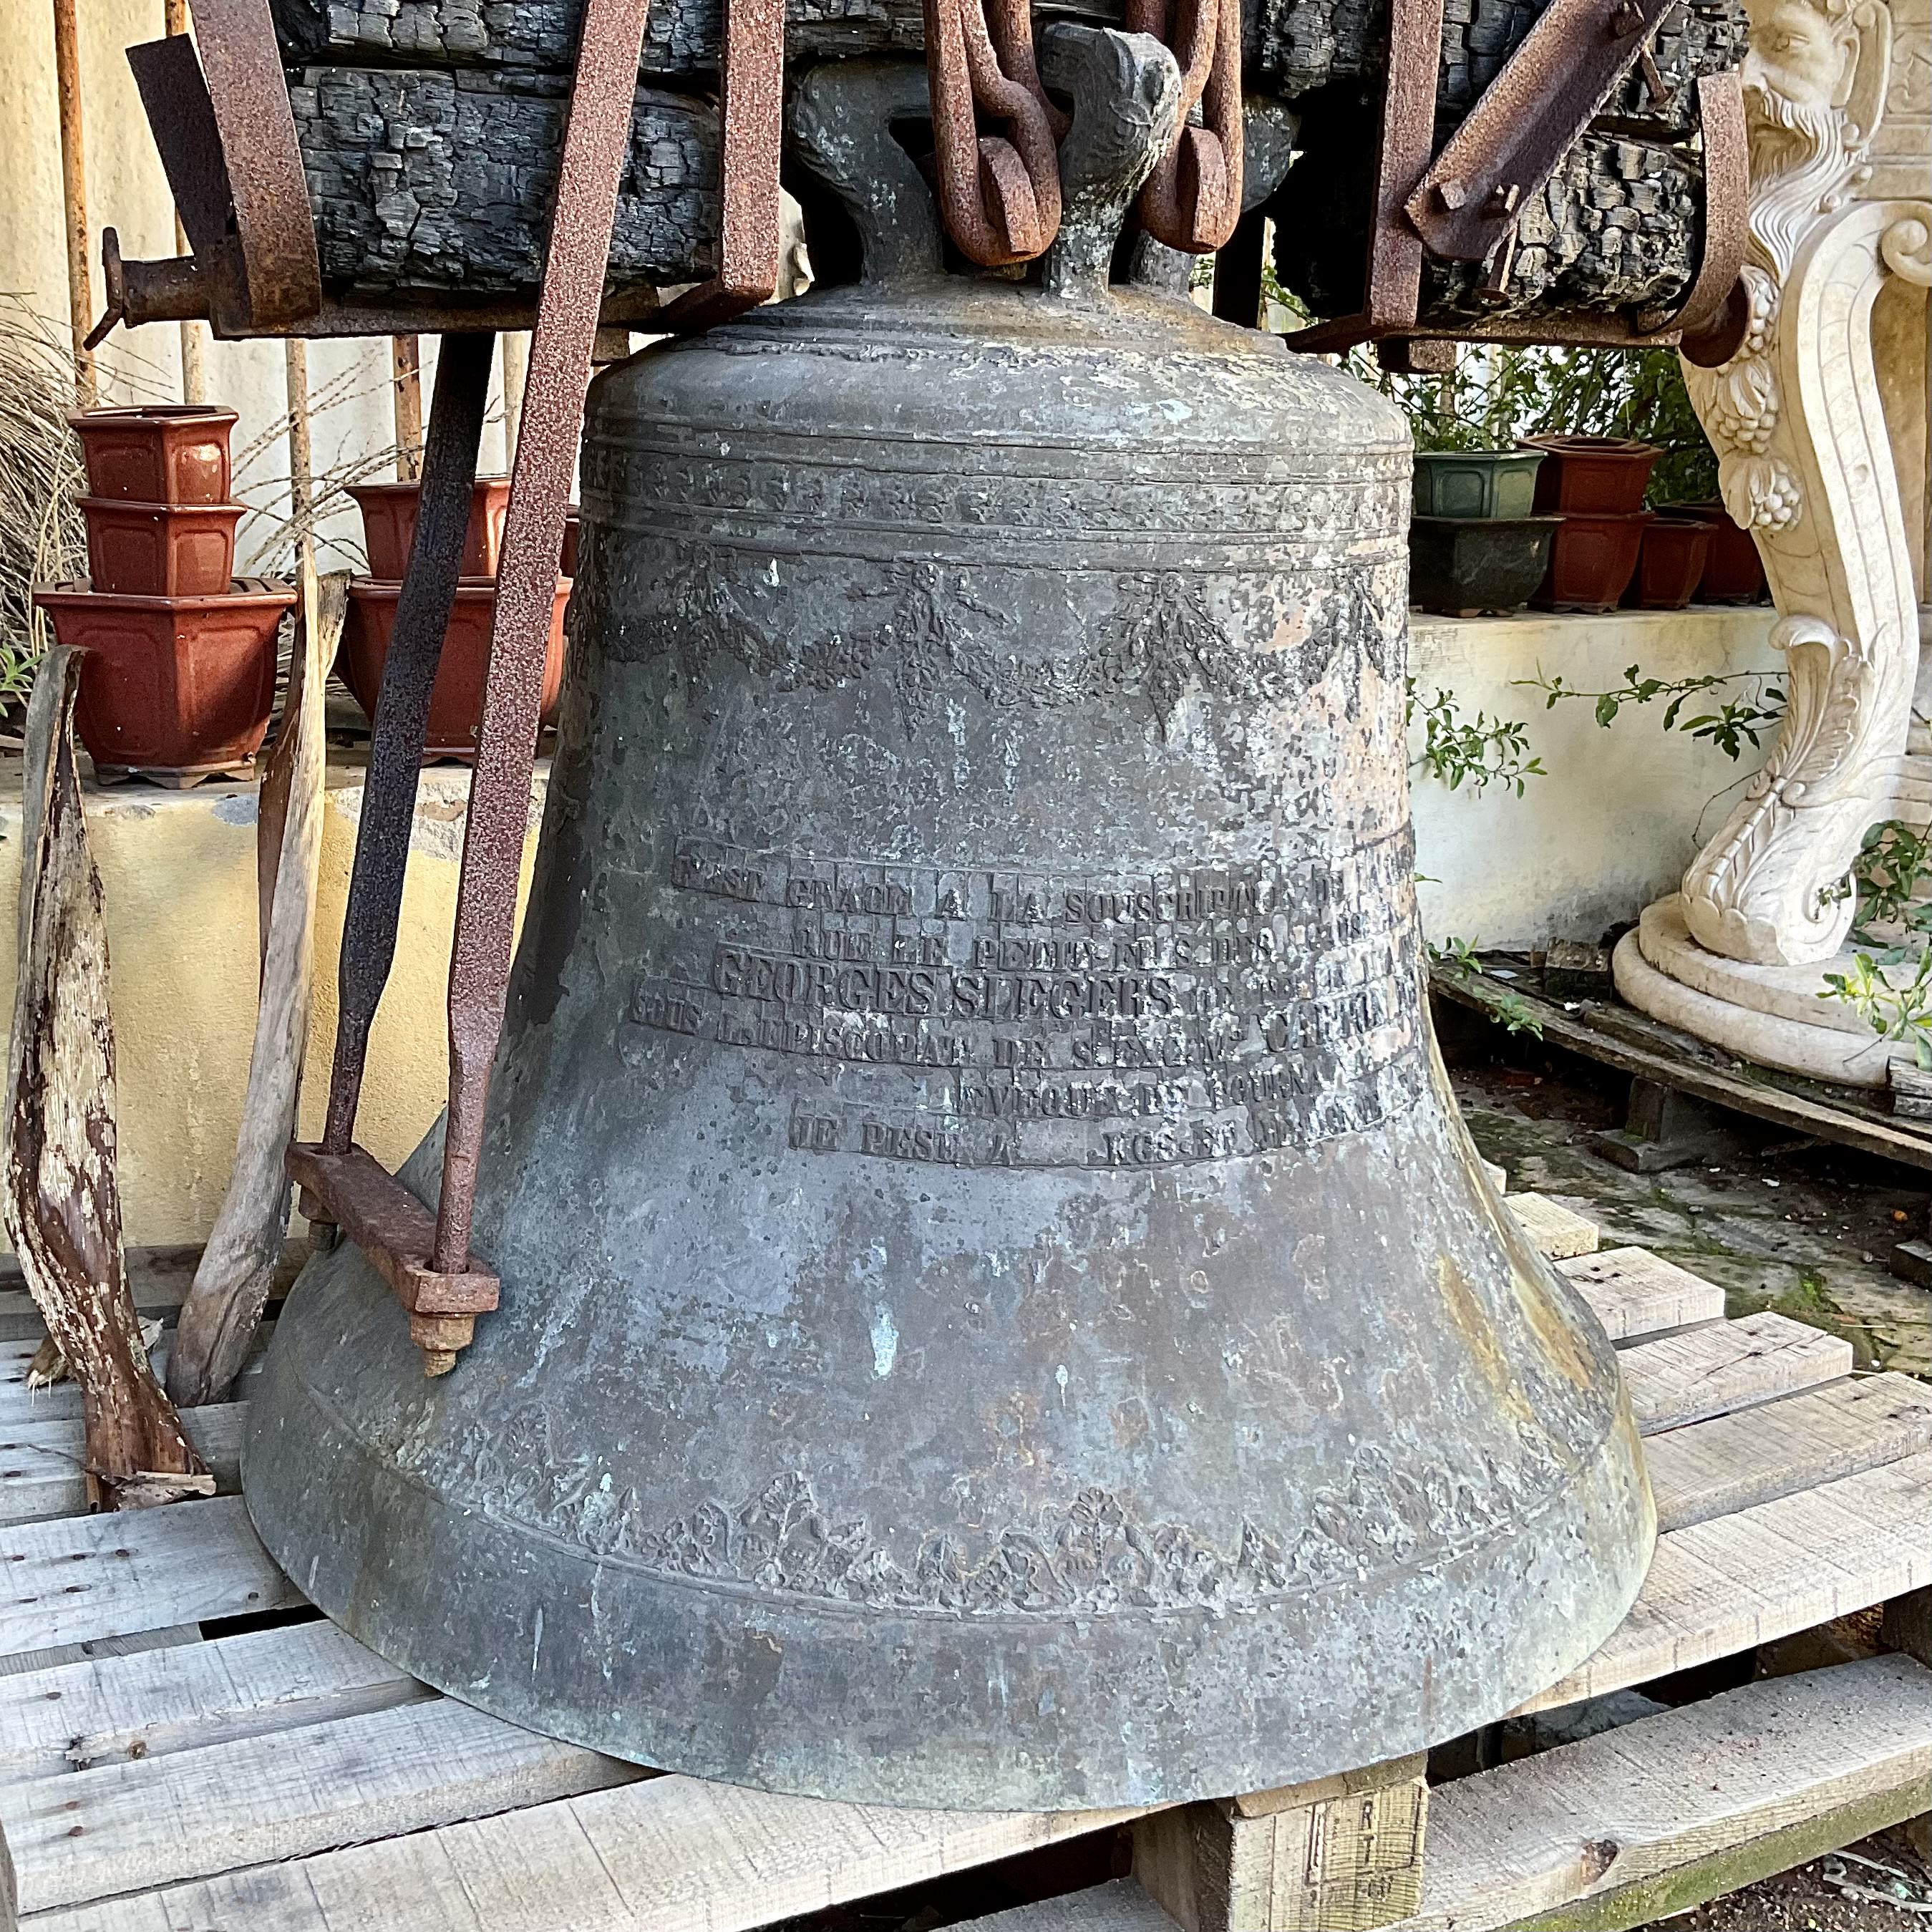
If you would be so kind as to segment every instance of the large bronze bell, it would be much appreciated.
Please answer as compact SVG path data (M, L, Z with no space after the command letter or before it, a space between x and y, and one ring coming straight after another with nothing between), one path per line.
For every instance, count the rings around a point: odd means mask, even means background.
M794 138L854 207L866 277L632 358L595 385L583 458L584 540L560 739L488 1132L475 1234L503 1288L454 1372L429 1382L387 1288L353 1246L312 1261L288 1304L254 1405L246 1494L266 1544L317 1604L387 1658L463 1700L628 1759L788 1792L985 1809L1150 1802L1270 1786L1392 1757L1496 1718L1584 1658L1623 1616L1647 1562L1654 1524L1631 1417L1605 1336L1486 1185L1431 1048L1412 892L1403 688L1410 443L1402 417L1369 388L1171 296L1106 284L1118 154L1174 112L1172 58L1134 36L1065 28L1047 51L1080 104L1066 148L1068 227L1036 283L944 274L926 188L884 127L904 90L891 69L805 87ZM434 1187L436 1134L404 1174Z

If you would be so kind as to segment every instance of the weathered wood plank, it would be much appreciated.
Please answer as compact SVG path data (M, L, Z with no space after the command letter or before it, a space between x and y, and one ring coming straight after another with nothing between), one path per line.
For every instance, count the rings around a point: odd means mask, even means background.
M158 1651L109 1657L0 1679L0 1784L58 1776L115 1760L148 1760L422 1700L435 1694L325 1620L317 1619Z
M178 1308L186 1297L202 1251L200 1244L130 1246L125 1250L128 1278L138 1312L158 1315ZM16 1256L0 1253L0 1323L27 1311L38 1316L26 1290ZM309 1256L306 1241L289 1240L284 1244L271 1294L273 1299L285 1294ZM11 1330L0 1325L0 1338L15 1339Z
M567 83L554 76L484 90L464 86L451 71L318 68L307 70L290 93L315 218L323 280L338 289L490 296L536 290L560 160ZM616 286L688 282L712 272L718 224L716 113L701 103L650 89L640 89L612 235L609 278Z
M955 1925L952 1932L1175 1932L1177 1922L1161 1909L1133 1879L1123 1878L1094 1888L1008 1910Z
M652 1776L637 1767L514 1726L444 1697L160 1756L106 1764L58 1778L0 1788L0 1819L14 1858L22 1911L30 1912L179 1882L549 1802Z
M344 1932L348 1928L409 1928L409 1932L737 1932L1124 1822L1130 1811L996 1814L916 1811L782 1797L668 1775L555 1802L133 1897L37 1913L33 1932L181 1932L181 1928L248 1928L248 1932Z
M1832 1817L1875 1798L1899 1818L1932 1798L1932 1673L1910 1660L1888 1657L1753 1684L1442 1787L1434 1796L1423 1910L1390 1932L1494 1932L1550 1909L1621 1893L1649 1881L1649 1909L1672 1910L1802 1858L1820 1847L1792 1850L1787 1836L1807 1820ZM1668 1874L1703 1866L1711 1889L1684 1897L1667 1890Z
M1579 1668L1520 1708L1524 1713L1571 1703L1729 1655L1932 1584L1932 1460L1915 1456L1673 1532L1660 1538L1655 1557L1634 1606L1618 1629Z
M1646 1460L1658 1506L1660 1530L1666 1532L1708 1520L1868 1469L1932 1450L1932 1388L1908 1376L1888 1374L1864 1379L1842 1381L1653 1437L1646 1444Z
M1652 1436L1850 1375L1855 1357L1849 1342L1769 1311L1639 1344L1621 1351L1620 1361L1640 1430Z
M0 1680L78 1664L202 1642L200 1624L188 1624L70 1643L44 1647L0 1657Z
M88 1507L83 1466L84 1424L77 1418L8 1426L0 1430L0 1526L82 1514ZM232 1494L238 1490L240 1453L247 1405L232 1402L182 1411L182 1418L190 1439L216 1478L218 1493Z
M240 1497L215 1497L136 1513L75 1518L0 1528L0 1558L8 1588L0 1602L0 1654L234 1615L292 1607L304 1600L269 1558L254 1534Z
M80 1419L82 1400L79 1386L70 1380L31 1391L27 1386L27 1371L38 1344L34 1340L0 1342L0 1430L28 1424ZM262 1358L273 1332L274 1323L266 1321L256 1334L252 1358L237 1382L237 1397L247 1395L252 1377L259 1373ZM164 1376L172 1346L172 1334L164 1331L148 1353L157 1376Z
M1664 1330L1723 1318L1725 1300L1722 1288L1640 1247L1626 1246L1565 1258L1556 1266L1592 1308L1614 1342L1640 1340Z
M1594 1222L1537 1192L1514 1193L1506 1197L1506 1203L1540 1252L1553 1262L1595 1252L1599 1241L1598 1231Z

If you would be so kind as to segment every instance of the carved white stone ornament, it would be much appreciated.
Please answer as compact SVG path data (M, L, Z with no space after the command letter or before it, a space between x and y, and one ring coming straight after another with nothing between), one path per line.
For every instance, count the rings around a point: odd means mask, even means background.
M1618 985L1634 1004L1754 1058L1828 1078L1882 1085L1890 1052L1853 1013L1820 1000L1823 969L1838 961L1855 911L1846 874L1868 829L1886 818L1928 819L1922 689L1926 534L1927 287L1932 281L1932 162L1925 145L1925 98L1932 44L1921 0L1750 0L1751 37L1743 76L1751 158L1748 332L1732 359L1714 370L1684 364L1689 394L1718 453L1726 506L1757 540L1778 614L1772 640L1786 654L1788 707L1775 747L1723 826L1686 871L1681 893L1652 908L1617 952Z

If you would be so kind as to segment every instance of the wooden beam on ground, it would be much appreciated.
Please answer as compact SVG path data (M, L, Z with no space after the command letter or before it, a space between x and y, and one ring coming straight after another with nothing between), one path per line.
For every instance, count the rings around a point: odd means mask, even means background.
M1664 1534L1637 1598L1624 1622L1585 1664L1521 1707L1520 1714L1570 1704L1736 1654L1932 1584L1932 1466L1916 1458L1884 1466Z
M1907 1659L1887 1657L1756 1683L1445 1786L1434 1792L1424 1908L1396 1932L1604 1932L1645 1924L1810 1858L1923 1810L1932 1784L1932 1672Z
M1597 1250L1600 1238L1595 1223L1537 1192L1519 1192L1506 1196L1506 1205L1514 1213L1535 1246L1546 1258L1556 1261L1591 1253Z
M1626 1246L1561 1259L1557 1268L1589 1304L1613 1342L1648 1339L1663 1331L1722 1319L1725 1299L1721 1287L1640 1247Z
M407 1927L410 1932L740 1932L886 1889L894 1889L1120 1824L1136 1814L1125 1810L1013 1814L924 1811L779 1796L670 1774L530 1808L174 1887L165 1892L50 1910L33 1920L33 1932L176 1932L180 1927L248 1928L248 1932L344 1932L346 1928Z
M99 1766L59 1778L56 1804L44 1784L0 1788L0 1819L14 1857L22 1910L29 1912L303 1856L312 1852L530 1807L654 1776L638 1767L510 1725L448 1698L434 1698L313 1725L294 1738L285 1732L238 1738L218 1746Z
M29 1424L0 1429L0 1524L13 1524L86 1514L88 1506L85 1472L84 1422L76 1419ZM229 1402L184 1412L182 1420L190 1438L215 1479L217 1493L232 1494L239 1492L239 1454L245 1430L246 1404Z
M1715 1519L1868 1469L1932 1452L1932 1388L1910 1376L1891 1374L1839 1382L1650 1438L1644 1450L1663 1533Z
M325 1620L316 1618L161 1650L112 1656L0 1678L0 1786L67 1775L94 1766L162 1759L272 1732L286 1735L316 1724L428 1699L435 1694Z
M1627 1387L1642 1431L1650 1436L1736 1411L1752 1404L1848 1376L1855 1358L1849 1341L1767 1310L1739 1320L1697 1328L1627 1348L1619 1355Z
M254 1538L240 1497L212 1497L134 1514L78 1517L0 1528L0 1556L8 1589L0 1602L0 1654L231 1616L296 1607L305 1600Z

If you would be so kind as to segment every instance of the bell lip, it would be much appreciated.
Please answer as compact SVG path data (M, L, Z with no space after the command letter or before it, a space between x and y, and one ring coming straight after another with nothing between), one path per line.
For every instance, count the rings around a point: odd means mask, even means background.
M1507 1558L1512 1547L1587 1537L1594 1566L1562 1615L1515 1619L1489 1655L1508 1660L1479 1695L1424 1672L1438 1700L1427 1719L1379 1718L1372 1744L1342 1745L1347 1723L1330 1708L1247 1718L1244 1750L1228 1747L1235 1725L1209 1711L1196 1718L1190 1742L1213 1754L1188 1766L1144 1762L1127 1748L1138 1706L1123 1699L1112 1727L1092 1708L1068 1717L1068 1734L1081 1740L1077 1777L1022 1741L995 1765L960 1775L961 1740L928 1730L929 1742L878 1754L824 1751L829 1725L802 1713L759 1752L721 1751L675 1736L678 1718L700 1698L698 1686L668 1684L662 1700L630 1700L598 1717L561 1711L472 1674L476 1650L453 1634L436 1579L535 1579L513 1612L526 1630L572 1599L515 1558L541 1544L550 1577L560 1563L582 1572L578 1604L593 1604L604 1558L550 1532L454 1502L344 1429L278 1339L252 1408L242 1471L244 1501L256 1532L272 1556L332 1620L380 1655L452 1698L500 1719L645 1767L783 1795L890 1807L1003 1812L1165 1805L1302 1782L1420 1750L1504 1718L1582 1664L1624 1620L1646 1576L1657 1544L1657 1516L1627 1392L1620 1389L1609 1428L1568 1482L1547 1494L1534 1517L1516 1517L1448 1558L1371 1571L1370 1581L1419 1598L1445 1578L1486 1576L1498 1603L1542 1604L1549 1584ZM887 1623L998 1636L1010 1646L1016 1625L1045 1640L1092 1642L1098 1626L1124 1626L1126 1620L1078 1612L990 1613L966 1618L727 1590L708 1580L634 1570L624 1581L638 1595L623 1620L634 1631L654 1629L666 1600L740 1612L746 1626L871 1624L883 1648ZM285 1405L270 1382L292 1384L316 1436L291 1462L308 1476L274 1500L254 1478L256 1442ZM1271 1605L1227 1610L1197 1606L1138 1612L1129 1628L1149 1634L1149 1649L1176 1632L1256 1622ZM406 1592L370 1612L354 1602L375 1550L410 1548ZM324 1551L314 1531L324 1520L356 1524L356 1550ZM1343 1578L1296 1594L1288 1608L1361 1592L1370 1583ZM391 1486L390 1508L371 1510L368 1470ZM420 1499L406 1534L393 1519L405 1490ZM1305 1651L1303 1616L1282 1652ZM323 1481L334 1487L338 1506L322 1508ZM1108 1763L1097 1762L1102 1742L1118 1745ZM1549 1520L1569 1538L1539 1536Z

